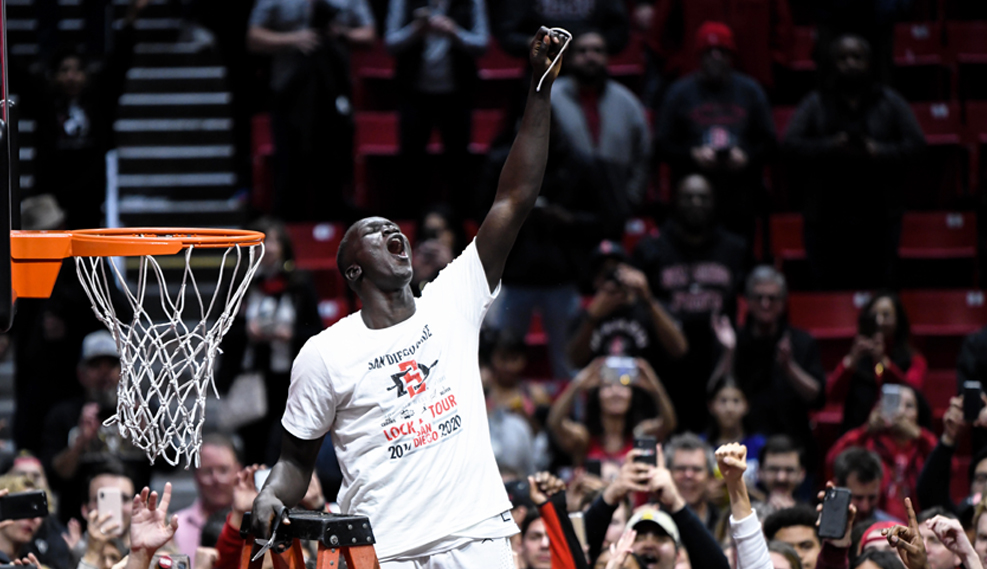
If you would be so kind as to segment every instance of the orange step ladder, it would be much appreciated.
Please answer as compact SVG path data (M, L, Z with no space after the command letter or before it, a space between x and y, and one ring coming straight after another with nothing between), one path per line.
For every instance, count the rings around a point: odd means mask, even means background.
M305 565L300 540L310 540L319 542L316 569L338 569L340 556L344 558L348 569L379 569L380 567L373 545L375 541L369 519L364 516L353 516L311 511L292 511L288 513L289 524L281 524L277 531L278 536L274 546L269 552L272 558L274 569L305 569ZM263 556L255 561L250 560L261 546L255 544L253 535L249 532L250 512L243 517L241 536L245 540L240 559L240 569L262 569Z

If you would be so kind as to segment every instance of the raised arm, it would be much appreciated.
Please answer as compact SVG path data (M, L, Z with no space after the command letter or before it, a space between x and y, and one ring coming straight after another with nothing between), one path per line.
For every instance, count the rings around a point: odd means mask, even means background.
M560 41L551 35L547 28L541 27L530 45L529 56L532 67L532 80L521 125L501 174L494 202L478 231L475 244L492 291L500 281L507 258L522 224L533 208L541 187L547 160L551 117L551 88L560 68L562 58L552 67L552 61L562 47ZM536 91L536 84L551 66L540 91Z
M292 507L299 503L305 495L324 436L313 440L302 440L285 431L282 440L282 450L278 461L273 468L263 488L254 501L251 522L251 529L256 536L266 538L270 536L270 529L275 518L285 506Z

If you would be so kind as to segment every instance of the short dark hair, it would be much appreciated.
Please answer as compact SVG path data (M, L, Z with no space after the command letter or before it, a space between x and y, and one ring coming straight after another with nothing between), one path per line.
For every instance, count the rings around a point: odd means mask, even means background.
M664 446L664 452L666 459L666 468L672 468L675 453L680 450L689 451L701 450L706 454L707 469L710 474L715 473L716 463L715 455L712 448L709 444L694 433L690 432L685 432L671 438Z
M811 527L815 536L816 526L817 514L811 506L805 505L798 505L793 507L787 508L774 512L765 519L762 525L764 534L768 540L774 540L777 532L785 528L799 526Z
M137 487L134 476L127 468L122 461L116 458L110 458L97 464L90 470L89 475L86 480L85 490L86 494L86 500L89 500L89 494L92 483L97 477L104 476L111 476L125 478L129 479L134 489L135 493L139 493L142 489ZM124 497L127 501L133 499L134 496Z
M767 439L759 454L759 464L763 465L768 455L777 454L782 454L797 453L800 466L805 467L804 453L804 449L796 443L792 437L784 434L779 434L771 436Z
M882 569L904 569L904 565L896 551L884 550L879 550L872 548L863 552L854 559L850 567L854 569L867 561L871 561Z
M532 523L541 518L541 514L537 508L533 508L528 510L527 514L522 522L520 527L522 539L524 539L529 528Z
M933 506L935 507L928 508L920 512L917 517L917 521L921 523L938 516L942 516L949 519L958 520L959 518L952 512L941 506Z
M856 473L859 481L863 483L867 483L883 478L883 466L880 458L876 453L860 447L851 447L840 454L837 458L834 465L834 474L837 486L845 486L851 473Z
M768 548L769 552L777 553L783 556L789 563L791 569L802 569L801 560L793 546L785 542L774 540L768 542Z
M224 434L217 432L213 432L203 436L201 447L208 446L214 446L229 449L238 463L242 464L241 452L231 438Z

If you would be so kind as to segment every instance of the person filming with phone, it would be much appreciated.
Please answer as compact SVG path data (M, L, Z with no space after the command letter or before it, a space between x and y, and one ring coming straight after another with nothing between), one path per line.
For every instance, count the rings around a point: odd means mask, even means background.
M850 350L827 379L827 401L845 401L842 428L844 432L868 422L872 410L884 384L905 384L920 392L925 382L928 365L926 359L911 346L909 321L899 297L890 291L877 292L862 308L858 320L858 331Z
M937 438L927 427L931 422L931 413L927 404L918 392L908 385L889 384L884 386L880 400L872 411L866 424L851 430L842 436L832 447L827 455L827 471L832 472L835 461L843 451L851 447L861 447L874 452L880 457L883 465L883 474L880 494L889 515L902 520L907 519L907 513L903 506L903 499L907 497L915 498L917 481L926 460L937 443Z
M597 358L579 372L551 407L547 421L549 432L561 449L574 458L576 465L589 458L620 463L632 448L634 436L651 436L660 442L676 429L677 421L676 412L662 382L644 358L609 356ZM570 417L576 399L582 396L586 398L584 422L579 422Z

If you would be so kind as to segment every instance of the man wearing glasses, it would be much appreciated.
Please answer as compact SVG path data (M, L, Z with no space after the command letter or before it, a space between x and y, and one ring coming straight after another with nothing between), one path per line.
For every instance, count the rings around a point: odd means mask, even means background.
M804 450L809 461L813 461L816 454L809 419L809 410L821 408L825 401L825 376L816 342L807 332L791 327L787 321L787 284L784 276L772 266L760 265L750 272L746 284L746 295L748 314L745 325L738 330L734 372L737 380L747 397L750 408L747 418L749 431L767 435L787 433ZM811 471L815 464L804 464Z

